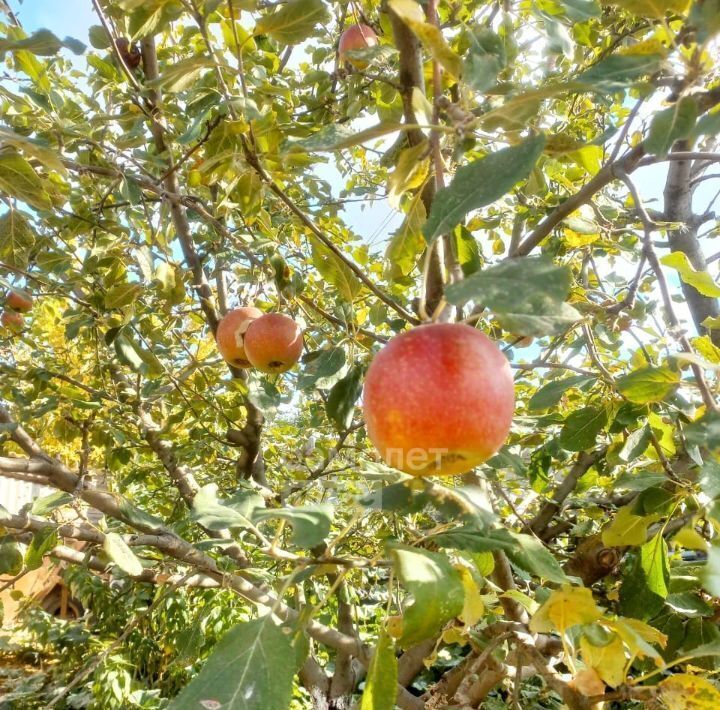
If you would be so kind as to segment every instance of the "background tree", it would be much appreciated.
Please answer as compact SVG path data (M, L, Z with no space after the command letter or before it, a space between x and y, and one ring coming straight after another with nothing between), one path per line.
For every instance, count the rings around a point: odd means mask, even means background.
M56 622L30 610L25 624L43 650L63 658L54 681L16 701L45 707L316 708L551 707L587 708L606 699L627 708L650 703L676 708L711 707L720 697L712 679L718 657L720 429L717 404L720 319L709 241L718 233L713 196L720 118L716 36L720 31L719 0L576 0L328 3L321 0L91 0L98 19L87 46L44 30L28 34L7 2L0 46L6 66L0 88L0 285L32 293L31 310L7 297L0 348L0 474L57 489L17 515L1 510L0 571L17 577L48 556L65 563L72 591L88 611L81 622ZM395 334L429 320L472 322L501 344L516 373L516 415L511 438L495 458L460 479L409 479L382 465L367 441L357 402L372 354ZM227 309L245 305L286 313L304 324L306 353L297 369L275 377L225 366L212 338ZM404 216L379 254L352 205L382 198ZM378 43L337 57L341 32L359 22L373 29ZM644 200L643 189L666 174L662 202Z

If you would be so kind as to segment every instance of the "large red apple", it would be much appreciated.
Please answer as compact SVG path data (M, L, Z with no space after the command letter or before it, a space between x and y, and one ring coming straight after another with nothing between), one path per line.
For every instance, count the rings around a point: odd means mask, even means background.
M24 318L22 314L18 312L8 311L4 311L0 317L0 325L13 332L19 332L22 330L24 323Z
M284 314L276 313L269 313L251 322L246 330L244 345L247 358L254 367L266 373L281 373L287 371L299 360L303 347L302 329L294 320Z
M11 289L6 295L6 306L11 309L20 312L27 312L32 308L33 302L32 296L26 291L18 289Z
M216 342L221 356L230 364L236 367L243 368L251 367L246 355L244 345L244 336L250 322L262 316L263 312L253 307L243 307L228 312L219 322L216 334Z
M372 28L364 24L355 24L350 26L342 33L339 41L338 50L340 61L349 63L357 68L363 68L367 66L367 63L359 59L348 56L348 52L366 49L378 45L378 37Z
M375 357L365 379L363 405L368 436L388 465L416 476L461 474L490 458L505 442L510 429L514 408L514 383L508 361L495 344L481 332L465 324L430 324L415 328L392 339Z

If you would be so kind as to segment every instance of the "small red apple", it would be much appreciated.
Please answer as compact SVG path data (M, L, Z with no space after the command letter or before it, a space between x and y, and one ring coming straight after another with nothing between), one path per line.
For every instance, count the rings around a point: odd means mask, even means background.
M129 40L125 37L121 37L115 40L118 51L127 67L131 69L135 69L139 66L141 59L141 53L136 44L131 44Z
M221 356L231 365L241 368L247 368L251 365L246 356L244 346L244 335L251 321L262 316L263 312L253 307L243 307L228 312L219 322L216 334L216 342Z
M24 318L22 314L18 312L8 311L4 311L0 317L0 324L5 328L13 332L18 332L22 330L24 323Z
M430 324L415 328L392 339L375 357L368 370L364 385L363 407L368 435L386 463L414 476L461 474L487 460L504 444L510 429L514 408L514 383L509 363L497 346L483 333L465 324Z
M359 59L348 56L348 52L365 49L378 45L378 37L372 28L364 24L354 24L345 29L340 37L338 48L339 58L341 62L347 62L357 68L361 69L366 67L367 63Z
M294 320L284 314L276 313L269 313L251 322L246 331L244 344L247 358L254 367L266 373L281 373L287 371L299 360L303 347L302 329Z
M6 295L5 303L7 307L15 311L23 313L28 311L32 308L33 302L32 296L26 291L18 289L11 289Z

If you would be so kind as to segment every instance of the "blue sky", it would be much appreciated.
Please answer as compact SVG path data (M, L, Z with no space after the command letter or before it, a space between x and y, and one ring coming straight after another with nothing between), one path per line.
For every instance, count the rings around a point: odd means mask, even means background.
M88 44L88 28L97 22L93 12L90 0L25 0L21 3L17 0L9 0L10 6L16 13L26 30L31 31L41 28L46 28L51 30L61 37L70 36L78 39Z

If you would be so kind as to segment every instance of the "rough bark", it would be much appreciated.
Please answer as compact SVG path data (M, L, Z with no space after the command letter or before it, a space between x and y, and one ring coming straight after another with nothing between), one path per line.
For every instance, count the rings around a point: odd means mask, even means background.
M684 253L695 270L704 272L707 268L707 263L698 238L699 221L693 210L693 199L694 189L691 184L693 169L693 162L689 160L673 161L668 164L668 174L664 190L664 218L666 222L680 223L679 227L668 232L671 251ZM717 298L702 295L694 286L681 281L681 287L695 325L699 333L710 335L715 345L720 345L720 330L708 331L702 324L705 319L717 317L720 312ZM690 146L685 141L676 143L673 152L690 150Z

